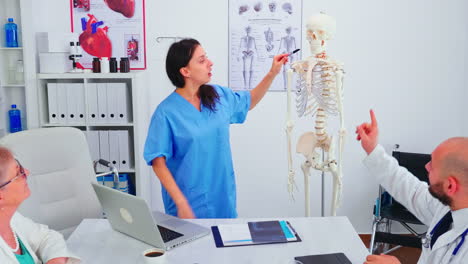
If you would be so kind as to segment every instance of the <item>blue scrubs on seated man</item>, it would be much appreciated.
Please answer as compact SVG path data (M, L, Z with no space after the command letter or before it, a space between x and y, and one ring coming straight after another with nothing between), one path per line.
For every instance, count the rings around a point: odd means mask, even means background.
M193 39L184 39L171 45L166 58L166 71L170 80L176 87L175 91L159 104L152 117L144 149L144 157L162 183L162 195L166 213L183 218L237 218L235 176L233 167L229 137L230 124L244 122L248 112L261 100L284 63L288 61L288 54L283 54L275 56L270 70L260 83L253 90L235 92L225 87L207 84L211 79L212 62L207 56L199 42Z

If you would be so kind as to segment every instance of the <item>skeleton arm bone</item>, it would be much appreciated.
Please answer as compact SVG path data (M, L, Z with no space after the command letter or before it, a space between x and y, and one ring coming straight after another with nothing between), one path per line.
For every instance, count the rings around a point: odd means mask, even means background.
M287 76L288 80L287 85L287 110L286 131L287 137L288 159L288 191L292 199L294 200L293 192L295 184L295 173L293 169L292 158L291 135L292 131L294 127L294 122L291 117L291 85L293 74L293 70L289 69L287 71Z

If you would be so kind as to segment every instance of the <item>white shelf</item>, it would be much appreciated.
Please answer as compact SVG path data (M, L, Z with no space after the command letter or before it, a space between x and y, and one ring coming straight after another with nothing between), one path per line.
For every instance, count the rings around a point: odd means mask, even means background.
M146 170L142 170L143 163L139 157L141 152L140 148L141 142L138 137L140 133L140 124L138 121L138 117L135 113L135 107L138 105L137 96L140 96L138 92L136 79L140 76L141 71L134 71L127 73L39 73L36 75L37 79L38 93L38 110L39 121L38 123L40 127L61 127L66 126L75 127L85 132L92 131L127 131L129 139L129 164L133 166L130 168L119 170L119 173L128 173L135 182L136 194L146 198L150 197L148 189L147 177L141 176ZM124 83L126 87L127 105L127 112L128 118L125 123L111 123L111 121L107 121L103 123L97 123L98 120L94 119L89 116L89 94L94 83ZM49 110L48 83L61 84L79 84L80 89L83 89L84 97L83 96L84 104L85 118L81 119L75 119L75 123L69 123L64 120L60 123L50 123Z
M87 124L87 126L92 127L132 127L134 126L133 123L121 124L116 123L112 124L99 124L93 123L95 124Z
M23 87L26 85L24 84L4 84L6 85L1 85L1 87Z
M75 127L85 127L88 125L82 124L53 124L47 123L42 125L44 127L62 127L66 126Z
M0 47L0 50L23 50L23 47Z
M120 124L116 123L110 124L84 124L78 123L72 124L74 123L66 124L54 124L46 123L41 126L48 127L61 127L65 126L80 127L132 127L134 126L133 123Z
M37 75L38 79L113 79L134 78L140 71L131 71L133 72L125 73L71 73L60 73L54 74L55 73L48 74L50 73L40 73Z
M132 168L128 170L119 170L118 172L119 174L128 173L135 173L135 169ZM104 171L98 170L97 173L102 173L107 172L109 171Z

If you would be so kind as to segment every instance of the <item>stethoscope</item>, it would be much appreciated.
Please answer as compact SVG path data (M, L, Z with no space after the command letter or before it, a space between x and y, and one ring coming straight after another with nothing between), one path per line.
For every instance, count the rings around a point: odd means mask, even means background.
M441 221L441 219L432 230L428 236L426 233L426 236L420 239L422 244L425 248L429 248L431 243L432 237L434 233L434 232L439 225ZM463 244L465 240L465 237L468 233L468 229L466 229L461 235L462 238L455 248L452 253L452 257L456 255Z

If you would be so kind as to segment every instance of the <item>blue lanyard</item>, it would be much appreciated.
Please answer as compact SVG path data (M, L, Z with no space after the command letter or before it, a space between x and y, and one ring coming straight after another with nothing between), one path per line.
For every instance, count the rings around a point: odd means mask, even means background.
M468 229L467 229L462 233L461 237L463 238L461 240L456 247L453 252L452 255L455 256L458 252L460 248L463 244L465 240L465 236L467 235L468 231Z
M468 233L468 229L466 229L461 235L462 239L461 240L457 245L452 254L454 256L456 255L463 244L465 240L465 238ZM439 221L436 225L432 230L430 233L430 238L432 238L434 232L440 223L441 221L440 219ZM423 246L427 247L428 246L424 244L429 244L430 242L430 240L425 239L423 242L422 240Z

